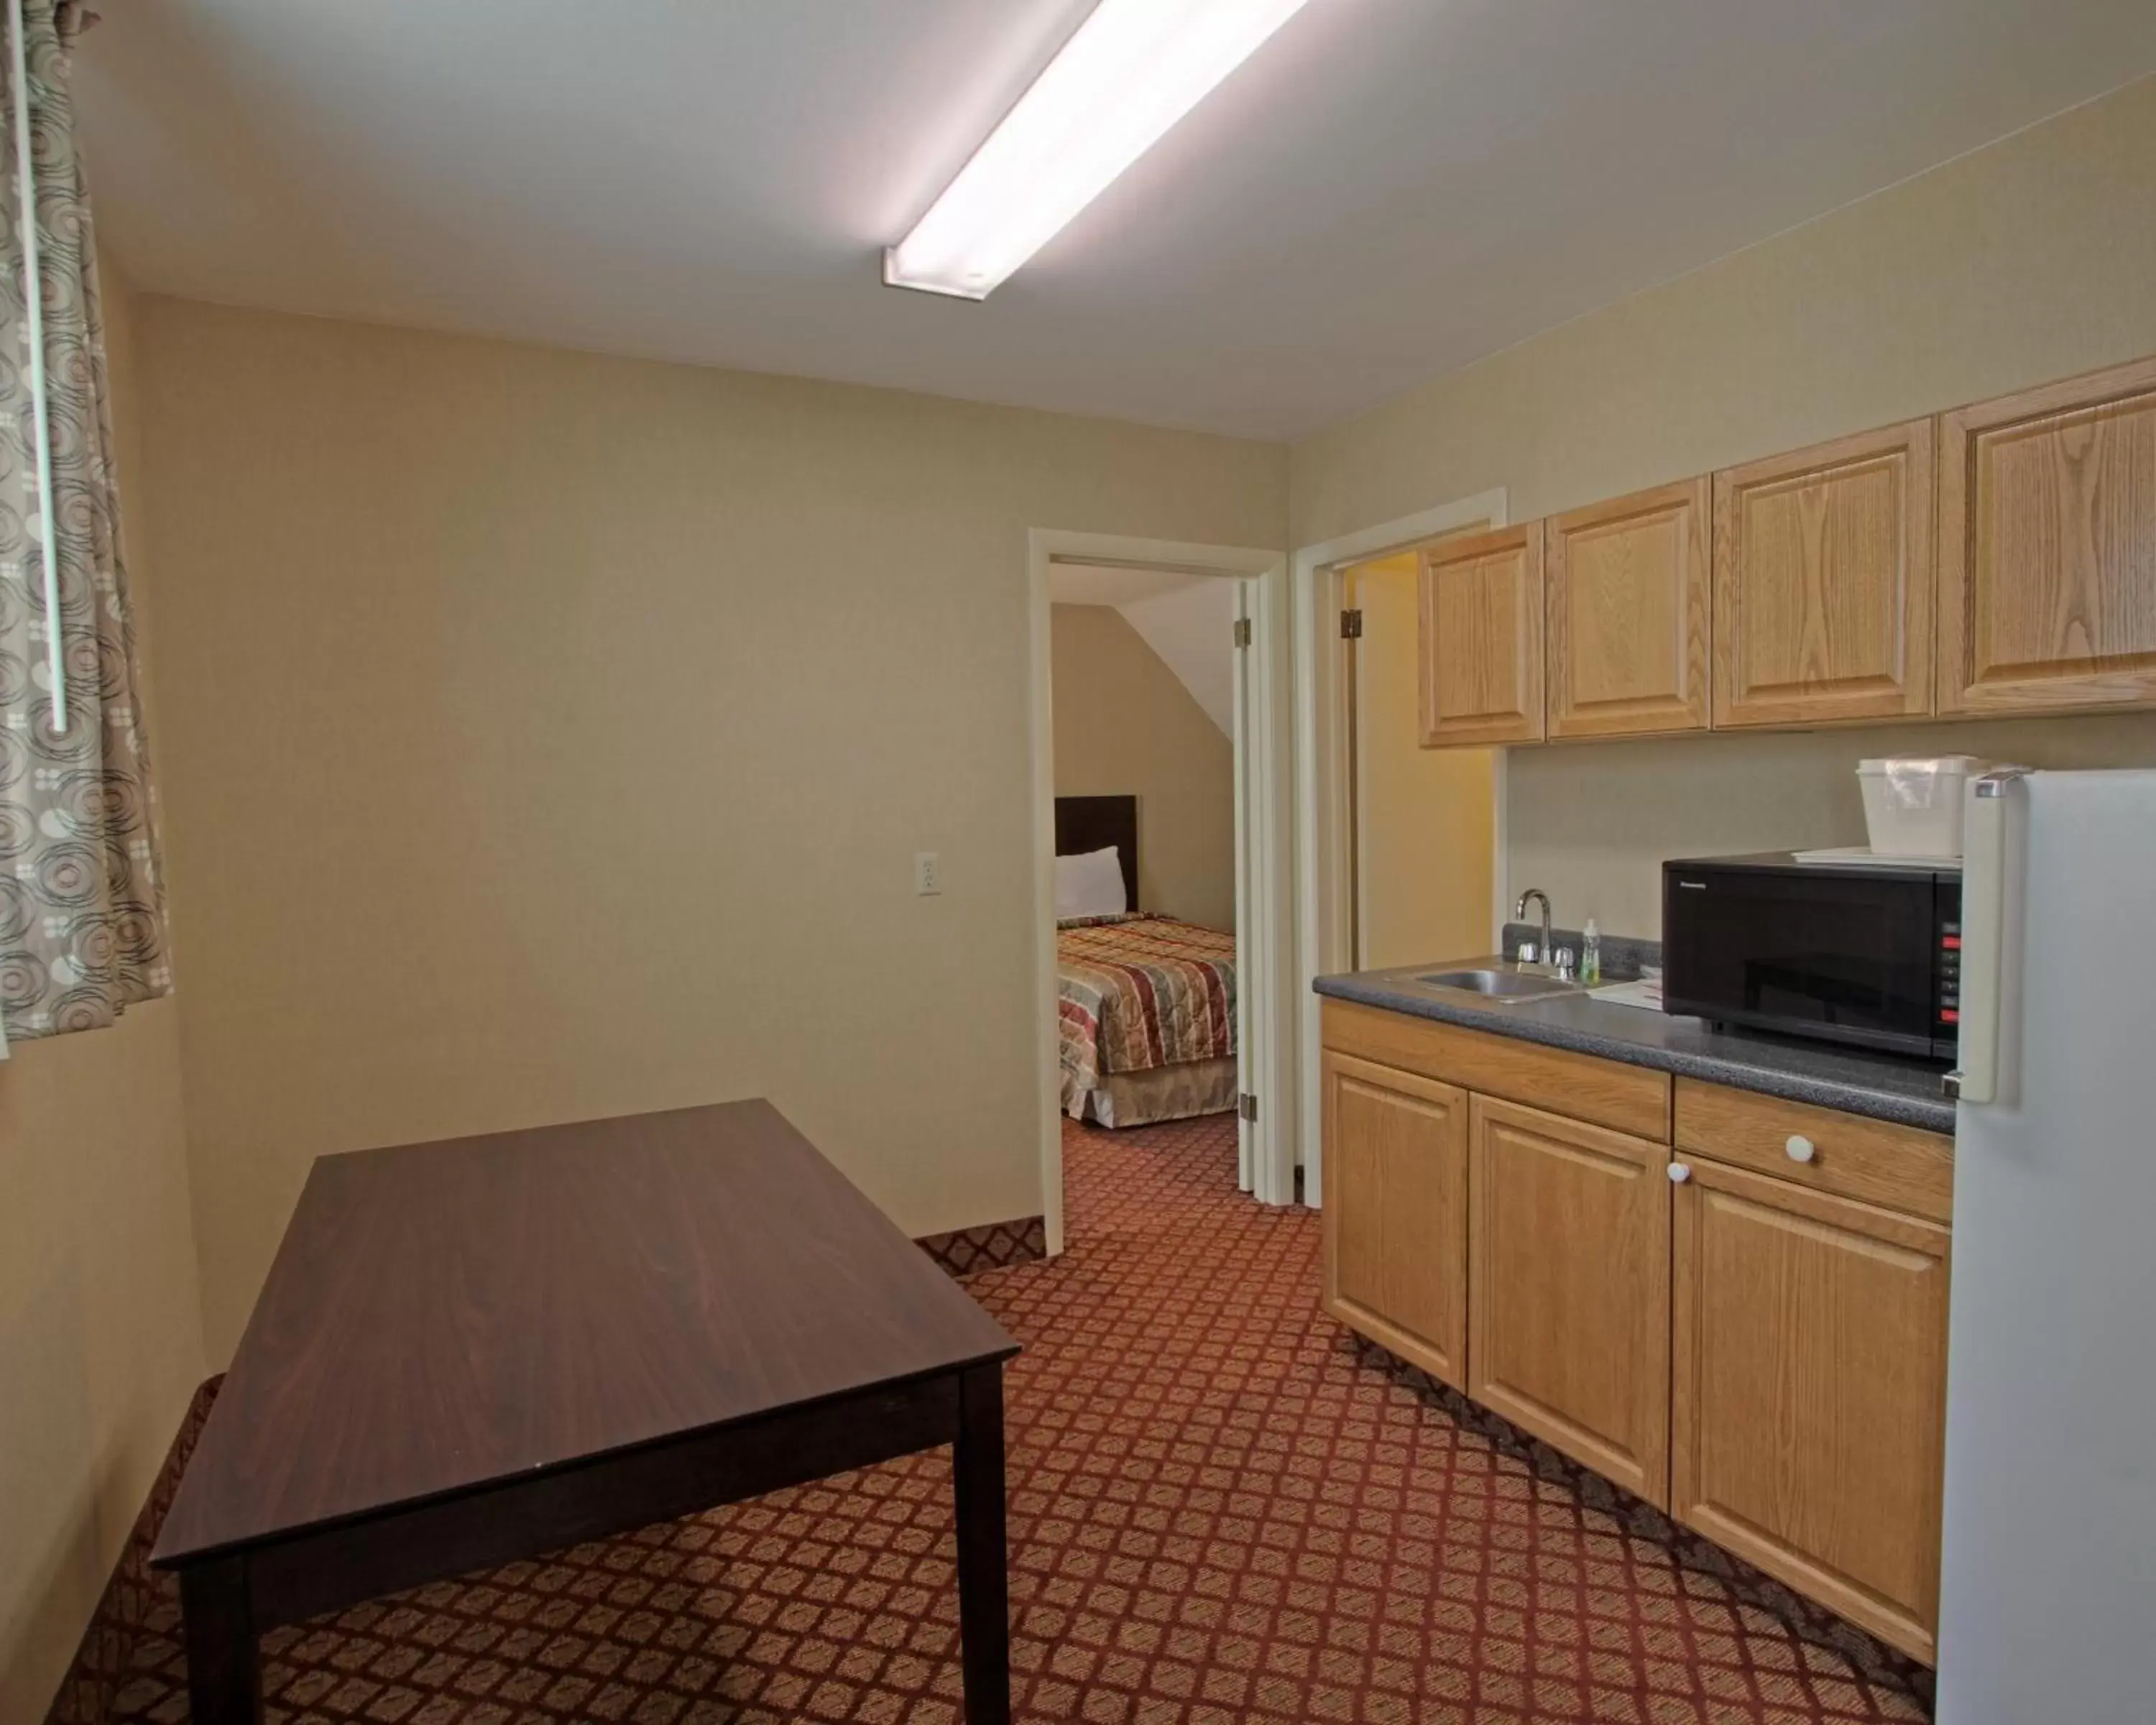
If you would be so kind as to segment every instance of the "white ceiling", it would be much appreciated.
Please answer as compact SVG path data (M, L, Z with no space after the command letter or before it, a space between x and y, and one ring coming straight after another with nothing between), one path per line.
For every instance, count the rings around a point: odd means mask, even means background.
M886 290L875 265L1086 9L1086 0L132 0L110 7L78 54L78 90L104 234L140 286L189 296L891 386L1276 439L1300 435L1435 374L1760 239L2156 69L2156 6L2148 0L1317 0L985 305Z
M1177 677L1224 736L1233 737L1235 705L1233 627L1235 607L1235 580L1215 577L1128 602L1118 607L1119 613Z

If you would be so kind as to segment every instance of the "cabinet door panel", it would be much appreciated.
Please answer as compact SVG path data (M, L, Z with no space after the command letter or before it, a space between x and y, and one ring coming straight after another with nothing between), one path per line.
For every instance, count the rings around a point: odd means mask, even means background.
M1666 1147L1477 1095L1471 1101L1469 1394L1650 1502L1667 1503L1670 1189Z
M2019 712L2156 703L2156 361L2149 361L1959 410L1943 417L1939 709L1956 712Z
M1682 1522L1917 1658L1933 1658L1938 1576L1948 1230L1710 1163L1686 1159L1691 1178L1676 1189L1671 1511Z
M1912 716L1931 711L1933 673L1934 429L1924 419L1720 472L1714 478L1714 722L1717 727L1821 723Z
M1543 734L1543 525L1537 523L1442 542L1420 554L1421 738L1425 746L1483 745L1540 740Z
M1712 481L1703 477L1553 517L1544 533L1548 588L1548 732L1552 738L1649 734L1706 729L1709 721L1709 568L1707 552Z
M1322 1304L1339 1321L1455 1388L1465 1388L1467 1100L1465 1092L1433 1081L1327 1050L1322 1064L1325 1271Z

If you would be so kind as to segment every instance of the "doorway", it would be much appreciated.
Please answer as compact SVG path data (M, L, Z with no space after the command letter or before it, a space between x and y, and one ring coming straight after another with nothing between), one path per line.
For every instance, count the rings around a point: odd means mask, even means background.
M1507 524L1507 494L1501 487L1299 549L1292 554L1287 601L1292 636L1294 714L1295 961L1291 996L1299 1145L1304 1202L1321 1204L1323 1183L1320 1001L1311 986L1320 975L1363 968L1358 928L1358 796L1362 774L1350 731L1367 716L1356 683L1363 675L1361 644L1343 633L1353 572L1400 557L1445 536ZM1502 922L1496 896L1502 889L1505 762L1502 750L1491 752L1488 764L1491 886L1482 927L1483 942L1494 942ZM1373 698L1397 713L1408 684L1399 660L1388 659ZM1389 611L1405 602L1404 569L1368 572L1367 580L1387 583L1378 602ZM1412 849L1403 848L1390 878L1413 885ZM1399 736L1419 737L1419 726L1396 719L1388 722L1388 751ZM1402 654L1413 634L1395 625L1389 641ZM1397 819L1404 830L1407 816L1379 810L1380 828ZM1361 800L1376 804L1378 787L1373 784ZM1387 947L1374 944L1368 949L1382 960ZM1399 771L1413 772L1403 755ZM1421 937L1409 927L1402 939Z
M1293 1122L1297 1116L1291 966L1290 807L1284 788L1288 749L1286 558L1278 552L1035 529L1030 536L1037 1055L1041 1085L1040 1158L1045 1232L1051 1255L1064 1249L1063 1089L1055 885L1057 782L1055 685L1056 601L1123 601L1122 612L1137 614L1152 600L1163 612L1183 612L1161 626L1171 635L1217 628L1228 687L1212 695L1229 732L1235 986L1235 1090L1239 1185L1263 1204L1290 1204L1294 1199ZM1149 824L1188 862L1192 835L1171 830L1177 811L1162 808L1155 823L1139 812L1137 882L1204 904L1203 881L1172 882L1142 862ZM1134 627L1127 614L1114 624L1096 618L1091 633L1106 638ZM1111 788L1088 786L1090 798Z
M1427 749L1419 745L1419 559L1413 550L1349 566L1343 572L1346 729L1351 796L1350 944L1356 969L1370 969L1481 956L1489 949L1493 895L1496 750L1483 748Z

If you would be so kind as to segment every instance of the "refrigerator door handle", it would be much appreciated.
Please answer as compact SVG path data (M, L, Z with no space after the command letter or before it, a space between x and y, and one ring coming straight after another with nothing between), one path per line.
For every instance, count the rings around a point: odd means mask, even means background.
M1995 769L1970 782L1965 809L1958 1067L1945 1077L1946 1094L1964 1102L1984 1104L1997 1100L1999 1071L1999 1042L2010 842L2008 791L2029 769L2013 767Z

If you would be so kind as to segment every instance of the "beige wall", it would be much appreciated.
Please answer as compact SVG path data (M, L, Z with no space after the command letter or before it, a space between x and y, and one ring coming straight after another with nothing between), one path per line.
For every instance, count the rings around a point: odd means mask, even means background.
M1974 754L1987 760L2058 768L2156 765L2156 712L2071 718L1891 726L1732 739L1713 737L1515 750L1508 766L1509 866L1512 892L1538 885L1550 894L1558 922L1577 929L1591 914L1606 932L1660 937L1660 867L1663 859L1866 843L1866 835L1855 768L1859 758L1886 755Z
M1115 608L1099 605L1055 605L1051 611L1052 679L1056 794L1138 796L1141 908L1229 932L1235 927L1233 746L1172 670Z
M227 1358L313 1156L353 1147L767 1094L911 1233L1039 1213L1025 532L1035 526L1272 547L1284 535L1285 451L1276 447L810 382L144 299L141 318L151 517L160 556L166 798L181 963L189 1000L183 1050L209 1356ZM911 862L922 849L942 853L947 891L916 898Z
M2152 78L1766 243L1458 372L1298 445L1291 457L1291 531L1296 545L1317 542L1497 485L1508 488L1510 518L1522 520L2156 351L2156 81ZM1851 842L1853 761L1902 743L1881 732L1714 737L1678 745L1579 745L1512 751L1508 763L1508 891L1543 884L1568 923L1605 904L1604 926L1645 933L1656 857L1791 841ZM2030 734L2056 765L2156 762L2156 737L2145 724L2077 719L2041 721ZM1911 741L1932 752L1986 752L1973 727L1929 726Z
M1495 752L1485 749L1424 749L1419 744L1419 562L1411 553L1356 566L1348 602L1363 611L1363 633L1355 649L1357 673L1358 846L1359 966L1374 968L1481 955L1492 948L1493 788Z
M41 1720L204 1369L182 1110L177 1004L169 999L135 1006L115 1029L15 1044L0 1070L0 1725ZM131 575L148 662L147 557L133 487L140 471L129 296L109 265L104 279ZM150 701L149 737L158 747L157 708Z

